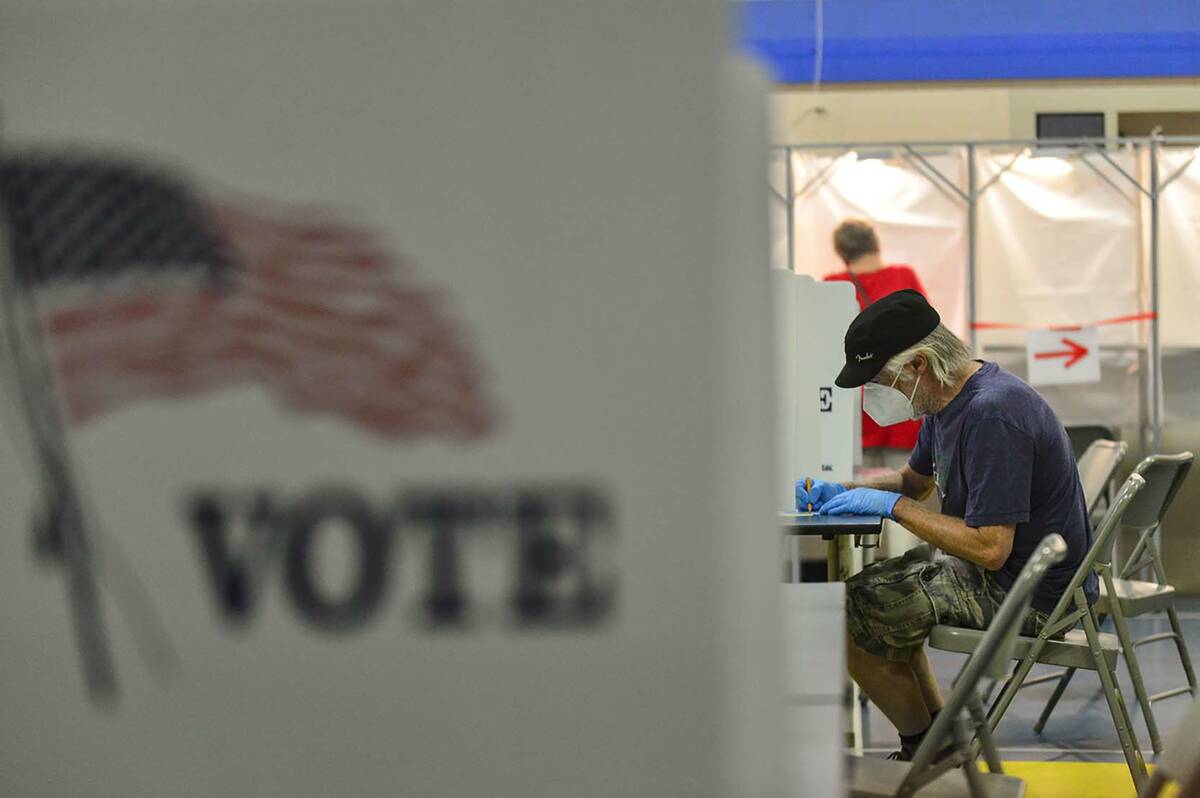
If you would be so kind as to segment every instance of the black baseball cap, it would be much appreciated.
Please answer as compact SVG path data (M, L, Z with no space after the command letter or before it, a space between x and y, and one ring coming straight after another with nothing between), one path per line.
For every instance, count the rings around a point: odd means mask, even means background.
M860 387L877 375L891 358L919 342L935 330L940 322L940 316L918 291L905 289L887 295L867 307L852 321L845 335L846 364L835 380L836 385L843 388Z

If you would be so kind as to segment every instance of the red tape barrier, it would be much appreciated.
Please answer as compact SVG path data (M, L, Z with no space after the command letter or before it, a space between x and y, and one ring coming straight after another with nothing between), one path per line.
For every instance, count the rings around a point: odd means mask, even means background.
M1045 327L1032 327L1016 324L997 322L977 322L970 325L973 330L999 330L1003 329L1016 330L1033 330L1040 329L1056 331L1073 331L1092 326L1101 326L1136 322L1152 320L1157 318L1157 314L1153 312L1146 312L1100 320L1084 325L1060 325Z

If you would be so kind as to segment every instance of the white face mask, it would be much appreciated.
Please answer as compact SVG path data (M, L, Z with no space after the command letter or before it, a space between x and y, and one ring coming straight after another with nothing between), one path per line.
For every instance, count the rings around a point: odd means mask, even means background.
M894 387L900 375L898 371L890 387L868 381L864 386L863 409L876 424L884 427L919 418L912 403L920 381L920 376L914 385L912 394L907 397Z

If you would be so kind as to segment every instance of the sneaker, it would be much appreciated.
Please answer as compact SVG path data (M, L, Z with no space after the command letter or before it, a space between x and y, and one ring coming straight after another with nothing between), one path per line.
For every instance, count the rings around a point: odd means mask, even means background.
M911 749L903 745L900 750L893 752L886 757L890 761L911 762L915 755L915 749ZM939 751L931 764L936 764L955 754L956 750L953 745L949 744Z

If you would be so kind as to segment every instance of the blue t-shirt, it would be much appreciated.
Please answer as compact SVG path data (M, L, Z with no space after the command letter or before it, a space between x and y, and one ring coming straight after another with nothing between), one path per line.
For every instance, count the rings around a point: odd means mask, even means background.
M1068 544L1068 556L1050 569L1035 591L1032 605L1043 612L1051 612L1092 544L1092 535L1076 465L1065 429L1047 402L1022 380L986 361L945 408L926 419L908 463L913 470L935 479L944 514L962 518L969 527L1016 524L1012 554L993 578L1006 590L1011 587L1032 552L1047 534L1057 531ZM1083 586L1090 604L1097 599L1098 585L1094 572L1089 574Z

